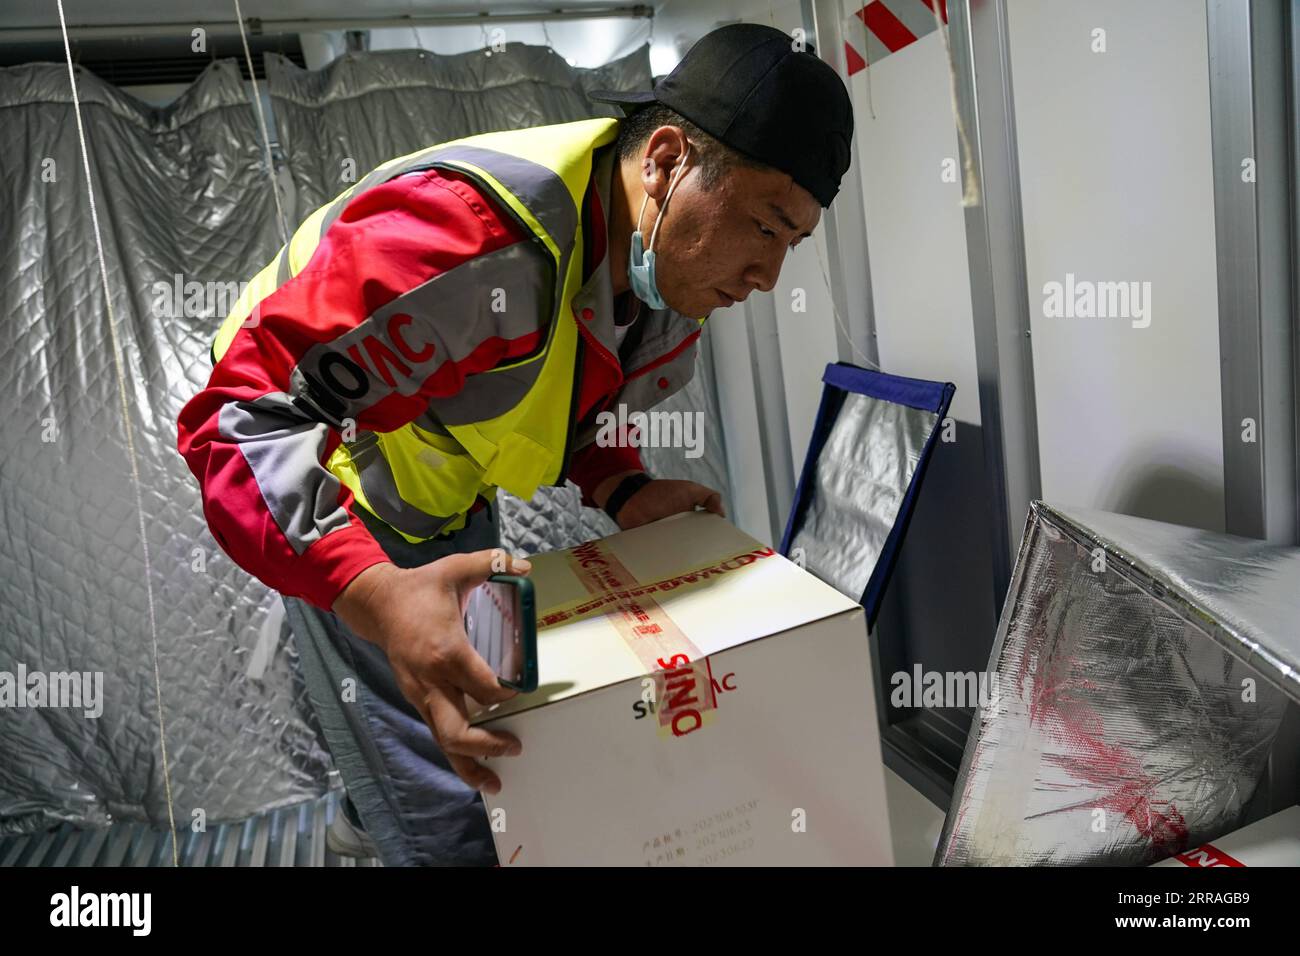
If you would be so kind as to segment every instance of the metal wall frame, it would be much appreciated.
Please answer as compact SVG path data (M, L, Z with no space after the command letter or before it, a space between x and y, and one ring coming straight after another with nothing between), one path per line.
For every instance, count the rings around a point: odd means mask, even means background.
M1290 131L1290 162L1288 167L1291 189L1290 261L1292 270L1291 294L1292 318L1292 383L1294 404L1291 411L1296 423L1296 466L1294 487L1296 500L1300 502L1300 316L1295 312L1300 304L1300 0L1290 0L1287 25L1288 91L1286 126ZM1300 537L1300 517L1297 517L1297 533Z
M1286 545L1300 542L1300 474L1297 424L1300 418L1300 330L1293 307L1300 301L1300 274L1295 258L1300 245L1297 193L1300 188L1300 64L1300 0L1206 0L1219 312L1226 531ZM1290 705L1248 815L1253 820L1300 801L1300 708ZM1247 417L1256 420L1256 442L1243 442L1243 422ZM1243 179L1243 160L1254 159L1254 183Z
M771 534L774 544L781 540L795 493L795 467L789 427L788 408L775 302L772 294L752 296L743 305L748 346L754 370L753 381L755 406L759 425L759 439Z
M879 368L879 361L859 152L855 147L851 152L851 164L843 179L837 200L823 217L826 242L830 288L835 311L842 322L835 322L839 360L861 365L863 355L871 366ZM843 30L844 10L840 0L802 0L801 6L806 31L815 44L819 56L833 67L842 78L848 78ZM851 97L853 85L845 80Z
M1206 7L1218 281L1224 467L1225 529L1230 533L1291 545L1297 541L1297 495L1296 390L1292 304L1292 189L1295 170L1290 140L1294 133L1294 117L1287 104L1294 75L1290 60L1290 16L1296 5L1273 0L1207 0ZM1243 440L1246 419L1255 422L1255 441ZM1242 163L1254 162L1254 182L1245 177Z
M980 190L980 203L966 208L966 227L985 466L991 498L989 505L993 533L991 570L996 613L1001 612L1031 501L1041 496L1041 486L1031 333L1006 0L968 0L949 4L950 39L956 75L958 109L965 125Z

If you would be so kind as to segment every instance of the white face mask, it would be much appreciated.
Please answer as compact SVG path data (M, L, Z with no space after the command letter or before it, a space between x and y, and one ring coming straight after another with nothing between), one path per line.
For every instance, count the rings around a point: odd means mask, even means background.
M671 196L684 173L691 146L688 139L687 149L674 175L657 216L648 247L643 250L643 238L640 227L645 208L650 197L647 192L638 216L636 228L632 234L628 264L628 276L631 289L636 297L654 309L663 309L667 307L657 287L653 244Z

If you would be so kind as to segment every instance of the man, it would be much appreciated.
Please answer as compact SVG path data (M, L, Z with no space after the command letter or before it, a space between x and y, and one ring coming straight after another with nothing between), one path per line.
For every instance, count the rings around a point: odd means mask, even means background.
M205 515L216 539L237 564L282 593L314 708L355 810L330 836L357 853L370 839L386 865L496 862L480 791L498 792L501 780L480 759L520 753L514 736L468 725L465 697L489 705L511 697L465 639L462 616L467 593L503 566L491 504L498 486L528 500L539 486L572 479L582 488L584 504L603 508L625 529L701 506L721 514L721 495L697 483L647 476L634 446L596 443L596 415L606 409L644 410L682 388L693 374L697 340L708 313L774 287L787 250L811 234L849 164L853 120L846 90L832 69L773 28L740 23L702 38L653 92L596 94L631 115L471 137L389 161L306 220L279 257L257 276L216 337L212 380L180 413L179 449L202 486Z

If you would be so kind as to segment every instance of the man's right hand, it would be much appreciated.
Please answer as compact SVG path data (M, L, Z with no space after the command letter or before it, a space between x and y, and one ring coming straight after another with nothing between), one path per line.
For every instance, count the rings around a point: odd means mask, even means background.
M498 776L473 758L520 754L522 744L514 735L469 725L465 696L485 706L511 699L518 692L500 685L494 672L468 641L462 620L470 593L494 573L501 573L506 556L501 549L493 549L465 554L454 554L418 568L402 569L390 563L373 565L354 578L334 602L333 611L358 635L384 649L401 692L423 718L454 771L471 787L494 794L502 787ZM509 574L526 575L532 567L525 559L508 561Z

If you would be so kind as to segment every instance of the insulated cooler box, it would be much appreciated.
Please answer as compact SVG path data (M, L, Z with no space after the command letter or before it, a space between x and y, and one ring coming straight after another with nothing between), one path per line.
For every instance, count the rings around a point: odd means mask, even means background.
M501 865L892 864L892 857L865 614L860 606L714 514L681 514L574 549L532 557L539 621L540 689L477 714L474 722L513 732L524 742L522 755L488 761L501 778L502 791L484 798Z
M1001 691L974 719L935 862L945 865L1142 865L1185 852L1238 829L1265 772L1288 702L1300 702L1300 549L1106 512L1033 503L989 663Z
M532 557L539 619L539 690L475 715L474 722L510 730L523 740L523 755L491 761L503 784L501 794L484 798L501 865L586 864L629 865L892 864L892 856L868 629L876 614L955 388L950 384L898 377L835 362L825 369L823 395L783 540L777 549L765 546L714 514L683 514L576 548Z

